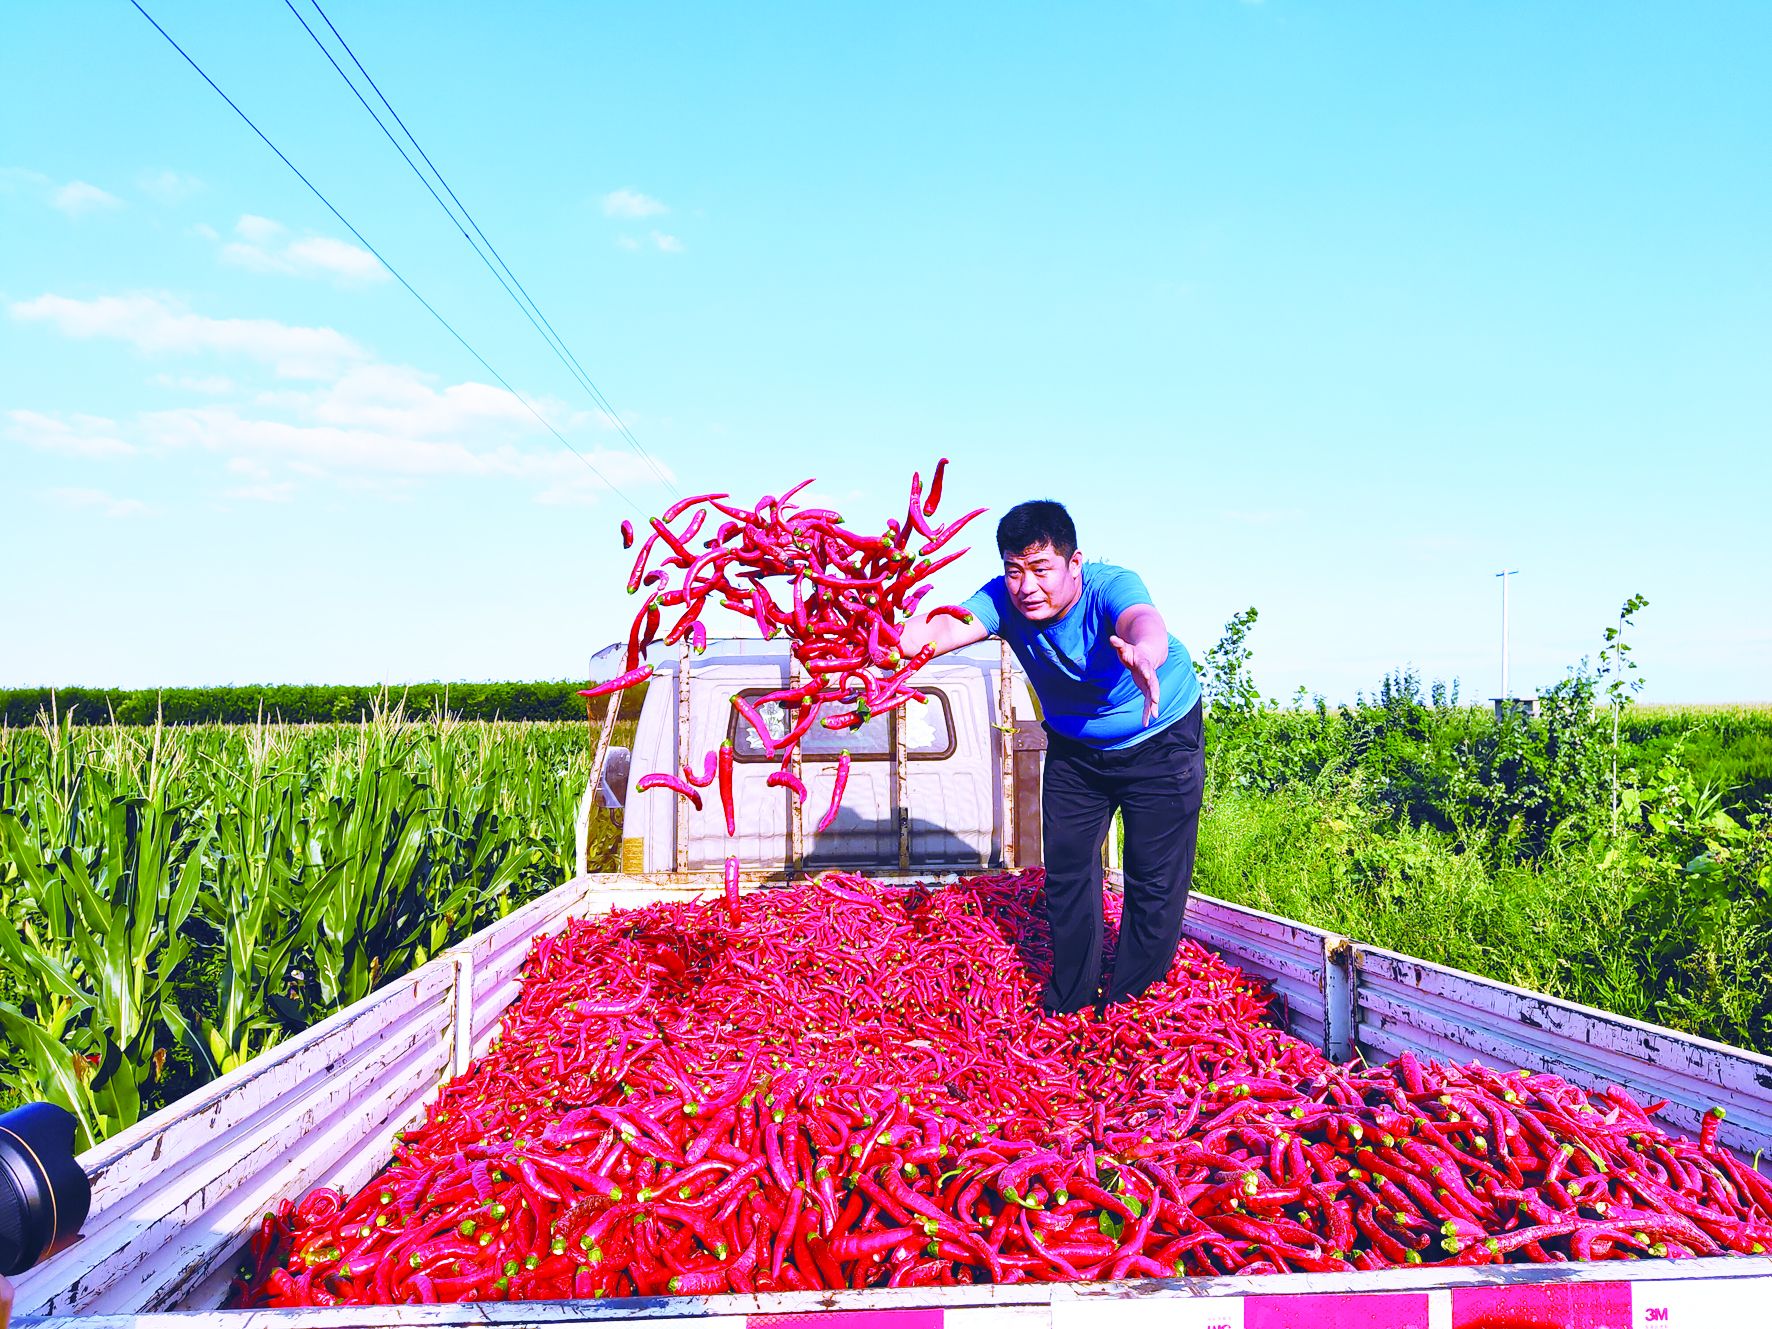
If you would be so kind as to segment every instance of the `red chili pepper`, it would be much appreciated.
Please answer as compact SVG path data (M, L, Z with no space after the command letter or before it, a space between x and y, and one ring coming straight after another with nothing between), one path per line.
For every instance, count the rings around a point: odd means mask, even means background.
M776 741L771 735L769 727L755 707L738 694L734 694L730 700L732 705L751 726L767 756L774 756L776 748Z
M681 777L660 773L651 773L641 777L637 783L637 791L644 792L654 788L667 788L686 799L699 811L702 806L702 798L697 789Z
M736 832L736 822L733 787L734 752L731 742L722 742L718 756L718 781L727 834L732 837Z
M845 750L839 756L836 764L833 788L830 802L826 811L816 826L816 833L823 833L835 819L841 804L849 773L851 760L849 752Z
M939 615L945 615L965 624L971 624L974 620L974 616L970 611L959 605L943 605L930 610L927 616L932 619Z
M803 801L807 796L808 791L802 780L790 771L778 770L768 776L766 782L767 787L779 787L787 789L798 799Z
M947 459L942 457L935 467L923 506L923 515L932 517L940 502L944 475Z
M1720 1125L1726 1114L1721 1106L1713 1106L1703 1115L1698 1142L1701 1153L1709 1156L1717 1151L1717 1139Z

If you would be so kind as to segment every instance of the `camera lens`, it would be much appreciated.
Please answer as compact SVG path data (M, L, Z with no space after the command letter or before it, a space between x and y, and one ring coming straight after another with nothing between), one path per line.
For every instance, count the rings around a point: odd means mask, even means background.
M47 1103L34 1103L0 1116L0 1276L20 1273L36 1264L65 1240L77 1234L87 1215L90 1202L90 1183L74 1157L75 1118L64 1109Z

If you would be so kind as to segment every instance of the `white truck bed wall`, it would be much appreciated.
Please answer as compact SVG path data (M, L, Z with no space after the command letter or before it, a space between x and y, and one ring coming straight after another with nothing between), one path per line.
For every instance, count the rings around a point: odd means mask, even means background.
M96 1324L214 1329L547 1323L583 1319L783 1326L806 1314L903 1311L881 1322L905 1329L928 1325L1052 1325L1319 1326L1336 1321L1324 1297L1359 1301L1362 1325L1451 1326L1461 1301L1503 1292L1524 1307L1541 1295L1613 1298L1603 1305L1647 1308L1591 1323L1706 1328L1759 1322L1772 1290L1772 1261L1765 1258L1321 1275L1089 1285L1029 1285L581 1303L215 1312L233 1264L263 1211L323 1183L354 1191L388 1161L393 1133L415 1122L440 1083L488 1045L534 938L558 929L568 918L717 890L713 880L613 874L577 878L380 991L90 1151L80 1160L94 1181L93 1207L80 1240L17 1280L17 1322L97 1316ZM1190 904L1190 932L1283 994L1301 1036L1346 1028L1375 1055L1410 1046L1431 1054L1554 1069L1581 1084L1619 1083L1641 1097L1668 1096L1670 1123L1689 1126L1711 1102L1728 1107L1724 1138L1747 1153L1767 1145L1770 1060L1373 949L1199 895Z
M1370 1274L1293 1275L1107 1283L986 1285L960 1287L566 1302L490 1303L89 1317L79 1320L84 1329L463 1329L629 1322L655 1329L1082 1329L1496 1329L1502 1326L1569 1326L1584 1329L1735 1329L1763 1324L1772 1284L1772 1259L1744 1258L1456 1269L1402 1269ZM71 1322L24 1320L22 1325Z
M1289 1028L1336 1060L1347 1061L1355 1051L1372 1063L1388 1060L1406 1049L1444 1061L1480 1061L1491 1066L1553 1072L1590 1091L1620 1085L1642 1101L1668 1100L1658 1118L1681 1133L1694 1134L1704 1111L1719 1105L1728 1113L1719 1132L1723 1142L1748 1155L1772 1148L1772 1058L1362 944L1278 917L1197 895L1190 900L1186 932L1269 984L1288 1006Z

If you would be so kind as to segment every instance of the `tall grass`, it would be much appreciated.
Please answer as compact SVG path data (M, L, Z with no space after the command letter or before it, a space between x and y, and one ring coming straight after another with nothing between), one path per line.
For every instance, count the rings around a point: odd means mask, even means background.
M1209 794L1201 828L1196 883L1207 892L1375 944L1721 1041L1772 1052L1772 792L1772 714L1758 709L1627 714L1619 756L1621 816L1613 829L1609 718L1589 705L1580 683L1549 696L1543 718L1499 721L1440 696L1427 704L1405 675L1359 706L1330 711L1219 708L1208 727Z

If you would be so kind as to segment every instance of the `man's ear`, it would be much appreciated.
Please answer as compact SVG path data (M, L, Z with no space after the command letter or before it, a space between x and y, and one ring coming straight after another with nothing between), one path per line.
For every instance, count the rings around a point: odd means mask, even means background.
M1074 576L1079 572L1084 560L1083 553L1080 549L1074 551L1071 557L1068 561L1070 571Z

